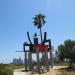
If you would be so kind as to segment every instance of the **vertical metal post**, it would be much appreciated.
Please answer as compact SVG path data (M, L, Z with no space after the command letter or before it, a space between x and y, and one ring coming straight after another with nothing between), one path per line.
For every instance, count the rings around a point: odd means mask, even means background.
M50 50L50 56L51 68L53 68L53 59L52 50Z
M25 69L27 72L27 52L25 50L25 43L23 44L24 56L26 57L24 57Z
M44 53L45 57L45 60L44 60L46 64L46 68L49 72L49 66L48 55L47 49L46 48Z
M27 52L25 52L25 69L27 72Z
M50 52L50 61L51 65L50 63L52 69L53 65L53 58L52 51L51 44L51 40L49 40L49 48L51 49Z
M37 67L39 74L40 72L40 66L39 55L39 49L37 47L36 51L37 57Z
M32 53L30 51L28 54L28 58L29 70L33 71L32 70Z

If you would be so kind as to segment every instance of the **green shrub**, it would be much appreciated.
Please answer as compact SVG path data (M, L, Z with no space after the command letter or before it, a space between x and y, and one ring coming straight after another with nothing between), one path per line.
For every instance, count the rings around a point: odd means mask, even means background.
M0 75L13 75L13 71L11 67L10 69L9 66L5 64L0 64Z

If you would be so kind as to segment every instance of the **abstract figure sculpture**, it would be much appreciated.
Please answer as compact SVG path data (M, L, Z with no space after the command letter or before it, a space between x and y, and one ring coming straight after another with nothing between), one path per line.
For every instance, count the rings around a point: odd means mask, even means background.
M44 66L44 65L42 65L40 64L40 60L39 60L39 53L42 53L43 60L45 62L46 65L45 65L45 68L47 71L49 71L49 68L51 66L51 69L53 67L53 55L52 55L52 46L51 46L51 40L50 39L47 39L47 33L46 32L44 32L44 38L42 38L42 31L41 31L41 28L43 24L45 23L45 20L44 19L45 19L45 16L41 14L39 14L34 17L34 21L33 22L35 26L37 26L37 28L39 28L40 29L40 35L41 35L41 43L38 43L38 37L36 33L34 34L34 38L33 38L34 43L32 43L31 39L30 39L29 32L27 32L27 37L28 37L29 43L28 42L25 42L23 43L23 51L25 53L25 59L24 60L25 60L25 69L26 71L31 70L32 71L33 70L33 66L32 66L32 54L35 53L37 57L37 69L39 74L40 73L40 68L41 66ZM50 56L50 58L48 58L48 52ZM26 47L29 47L29 49L27 50L27 48ZM50 64L49 64L50 61ZM27 55L28 54L28 56ZM27 58L27 57L29 57ZM27 65L28 64L28 66Z

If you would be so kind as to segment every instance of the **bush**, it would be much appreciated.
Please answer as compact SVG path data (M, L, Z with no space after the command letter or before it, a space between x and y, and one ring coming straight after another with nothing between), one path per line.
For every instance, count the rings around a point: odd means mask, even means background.
M9 68L9 66L4 64L0 64L0 75L13 75L13 69Z

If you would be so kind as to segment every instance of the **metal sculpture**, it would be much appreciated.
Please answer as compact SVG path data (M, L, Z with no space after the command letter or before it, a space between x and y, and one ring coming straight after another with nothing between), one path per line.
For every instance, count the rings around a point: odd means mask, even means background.
M49 71L49 68L51 66L51 69L53 67L53 56L52 56L51 40L49 39L48 40L46 38L47 37L47 33L46 32L44 32L44 38L43 41L40 44L38 43L38 38L36 33L34 34L34 38L33 38L34 43L32 43L29 35L29 32L27 32L28 40L29 40L29 44L27 42L24 42L24 44L23 44L24 53L25 53L25 69L26 71L31 70L32 71L33 70L33 67L32 67L32 55L33 53L36 53L37 56L37 63L38 65L37 65L37 68L39 73L40 71L40 67L44 65L40 65L40 61L39 61L39 53L43 52L43 55L44 55L44 61L47 64L45 65L46 66L46 70L48 70ZM51 65L49 65L49 61L48 61L48 52L50 52L50 62L51 62ZM26 49L26 46L28 46L29 47L29 50ZM29 67L27 66L27 60L28 60ZM27 52L28 52L28 59L27 59ZM46 43L48 44L46 45ZM28 69L29 68L29 69Z
M53 67L53 55L52 55L52 50L53 49L51 45L51 40L50 39L47 39L47 33L46 32L44 32L44 38L42 38L42 30L41 29L45 22L44 18L45 19L45 16L41 14L35 15L33 23L34 23L34 26L37 26L38 29L40 29L41 43L38 43L38 37L36 33L34 34L34 38L33 38L34 43L32 43L31 39L30 39L29 32L27 32L27 37L28 37L29 43L28 42L25 42L23 43L23 51L25 55L25 59L24 60L25 61L25 69L26 71L31 70L32 71L33 70L33 66L32 66L32 55L34 53L37 55L37 69L40 74L40 68L41 68L41 66L44 66L44 65L42 65L40 64L39 53L42 53L43 62L45 62L45 68L47 71L49 71L49 67L51 66L51 69ZM50 55L50 59L48 58L48 51ZM30 48L27 50L27 48L26 48L27 46ZM49 60L50 60L50 64L49 64ZM27 66L28 63L28 66ZM29 57L27 58L27 57ZM27 55L28 55L28 56Z

